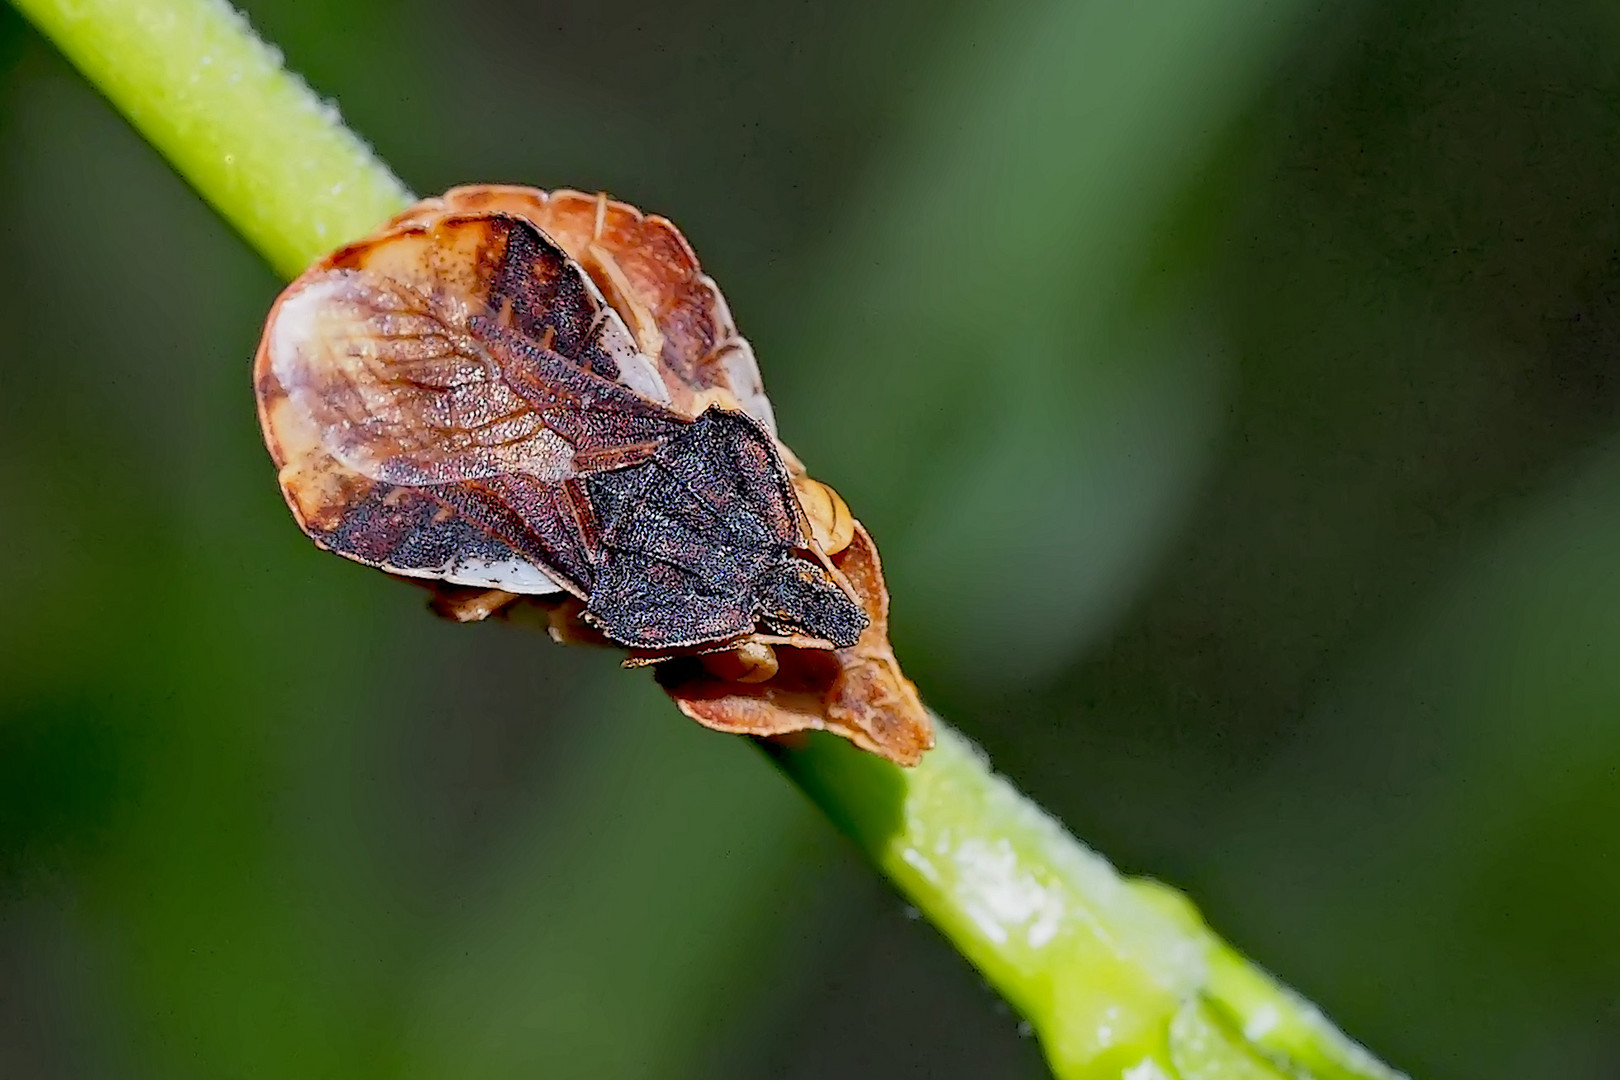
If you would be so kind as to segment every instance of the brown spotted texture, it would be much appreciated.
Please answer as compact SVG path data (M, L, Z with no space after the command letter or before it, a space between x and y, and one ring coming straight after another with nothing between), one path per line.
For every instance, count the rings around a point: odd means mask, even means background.
M600 194L563 190L550 192L514 185L470 185L451 189L439 198L427 199L398 216L391 225L415 223L453 212L497 212L518 215L535 224L580 264L633 332L642 354L656 360L663 372L676 409L694 416L721 393L775 433L775 422L750 344L738 333L721 292L712 279L703 274L691 246L671 222Z
M762 735L779 735L810 729L830 731L902 765L914 765L933 744L931 723L914 686L902 673L888 640L888 597L876 548L867 531L856 522L852 543L833 559L862 602L871 621L855 645L830 652L786 646L777 648L778 672L760 683L717 677L703 658L678 658L659 665L658 680L686 715L717 730Z
M435 588L435 611L464 622L541 605L557 639L626 646L629 666L656 665L659 682L688 716L718 730L766 736L823 728L900 764L914 764L933 742L929 717L895 659L887 637L888 596L874 543L833 490L815 482L779 439L751 349L686 241L670 222L599 195L488 184L455 188L396 217L372 237L333 253L288 288L272 311L254 368L261 420L290 507L318 545Z

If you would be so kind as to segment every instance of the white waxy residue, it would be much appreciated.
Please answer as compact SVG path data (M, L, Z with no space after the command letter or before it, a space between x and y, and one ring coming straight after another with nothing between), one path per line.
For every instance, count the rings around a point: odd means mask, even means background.
M939 885L940 877L938 869L928 857L913 847L908 845L901 852L901 858L927 880L930 884Z
M1061 896L1046 888L1020 864L1016 851L1005 838L992 841L970 838L956 846L954 859L964 894L963 904L970 917L985 935L998 943L1005 943L1012 933L1022 928L1029 946L1040 949L1054 938L1062 924L1064 909Z
M1280 1015L1276 1007L1270 1004L1264 1004L1255 1010L1245 1023L1243 1030L1244 1036L1251 1041L1260 1039L1272 1031L1277 1025L1280 1019Z
M1122 1074L1122 1080L1172 1080L1157 1063L1151 1060L1145 1060L1126 1069Z

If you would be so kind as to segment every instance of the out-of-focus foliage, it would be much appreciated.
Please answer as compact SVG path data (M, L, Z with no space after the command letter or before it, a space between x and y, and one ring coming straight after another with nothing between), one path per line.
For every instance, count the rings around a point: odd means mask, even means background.
M1620 172L1620 19L1601 4L1157 0L1141 3L623 3L257 3L248 12L418 191L479 179L604 189L680 221L756 344L788 439L874 529L894 585L897 647L928 698L1026 788L1106 853L1189 889L1216 925L1396 1064L1425 1077L1611 1076L1620 1064L1620 929L1608 914L1620 855L1620 258L1612 178ZM1039 1076L1038 1055L954 955L912 921L750 749L676 718L642 677L509 628L438 625L413 590L311 550L281 507L253 421L246 364L276 281L8 9L0 9L0 554L0 1075L57 1076Z

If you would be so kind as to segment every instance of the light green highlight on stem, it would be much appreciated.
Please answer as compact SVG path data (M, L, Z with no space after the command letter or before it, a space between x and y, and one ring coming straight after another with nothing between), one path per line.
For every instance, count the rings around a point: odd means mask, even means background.
M962 736L941 724L938 744L915 769L901 769L829 737L813 737L770 751L780 765L1020 1012L1038 1035L1054 1072L1065 1080L1119 1076L1136 1080L1314 1076L1324 1080L1393 1080L1398 1077L1334 1028L1317 1010L1252 965L1211 933L1182 894L1156 882L1125 877L992 771L987 760Z
M411 201L407 189L342 122L336 106L317 97L301 79L284 69L280 52L259 39L239 13L222 0L13 0L16 5L280 274L290 277L338 245L364 235Z
M777 763L1028 1020L1060 1080L1119 1078L1123 1080L1398 1080L1398 1076L1344 1036L1315 1009L1212 935L1187 899L1160 883L1124 877L1001 778L965 739L941 724L938 746L909 771L821 735L770 748ZM335 107L318 99L228 5L216 0L13 0L27 15L281 274L290 277L333 248L363 235L409 203L409 192L341 122Z

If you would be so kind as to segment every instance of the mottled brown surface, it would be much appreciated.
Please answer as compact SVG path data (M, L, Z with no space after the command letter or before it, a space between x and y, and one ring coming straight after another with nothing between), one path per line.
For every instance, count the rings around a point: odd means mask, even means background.
M549 193L526 187L507 185L473 185L454 188L438 198L425 200L396 218L393 224L417 223L451 211L505 212L530 220L578 261L634 334L641 352L659 363L676 408L693 417L721 391L775 434L775 423L751 347L738 331L718 286L703 273L689 243L670 221L601 195L562 190Z
M828 652L785 646L776 648L779 670L774 677L758 683L717 677L713 666L684 657L659 666L659 681L685 714L714 729L760 735L778 735L806 729L828 730L902 765L914 765L933 744L931 723L914 686L902 673L888 640L888 597L876 548L867 531L856 522L852 542L833 561L865 605L870 623L854 646Z
M657 665L659 680L685 714L715 729L765 736L826 729L901 764L914 764L933 741L927 715L886 640L888 598L874 544L835 492L813 480L779 440L750 347L737 331L721 295L673 224L602 196L476 185L423 201L367 239L336 252L290 286L273 310L254 368L261 420L294 516L318 544L358 561L435 583L437 612L463 622L540 607L557 639L630 646L627 666ZM563 593L501 579L478 587L451 583L509 565L541 570Z

